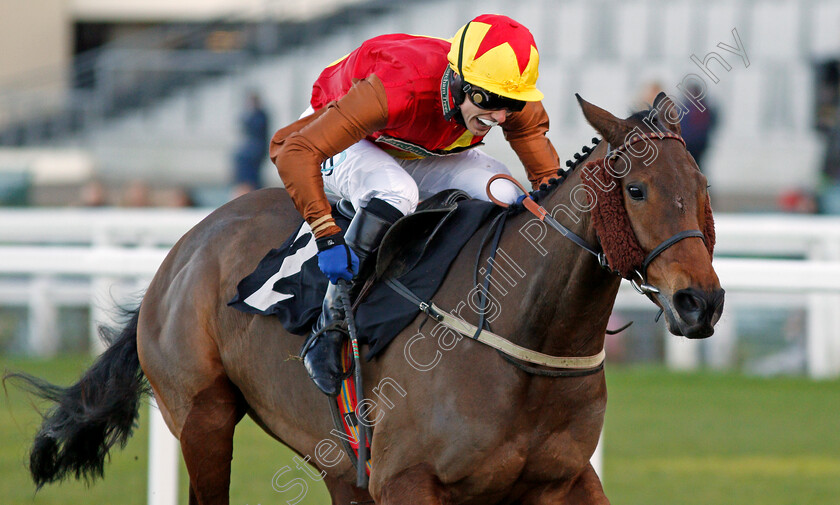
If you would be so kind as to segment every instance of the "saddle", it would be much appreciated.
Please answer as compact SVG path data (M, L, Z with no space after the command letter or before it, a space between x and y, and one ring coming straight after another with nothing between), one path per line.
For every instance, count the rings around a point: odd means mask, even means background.
M421 202L414 213L405 216L397 221L386 233L377 252L375 268L371 275L372 280L386 279L400 277L414 268L424 255L442 227L455 212L458 202L470 200L469 195L463 191L455 189L448 189L440 192ZM355 216L355 209L348 200L340 199L334 205L337 213L350 220Z
M432 297L461 248L497 207L489 202L470 200L463 191L447 190L423 201L415 212L398 220L386 234L379 248L375 262L368 266L368 289L357 305L357 317L361 338L370 345L369 359L385 348L392 338L416 316L418 309L380 281L396 279L411 288L416 287L418 295ZM239 282L236 294L227 305L247 313L276 316L287 331L299 335L307 335L319 313L328 282L318 267L316 246L308 224L302 222L278 248L267 252L254 271ZM355 212L350 202L333 200L333 214L338 225L345 230Z

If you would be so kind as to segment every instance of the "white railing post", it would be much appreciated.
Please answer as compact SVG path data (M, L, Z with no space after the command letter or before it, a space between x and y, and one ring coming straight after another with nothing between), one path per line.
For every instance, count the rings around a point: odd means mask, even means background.
M105 277L94 277L91 281L90 324L90 338L89 343L92 354L97 355L103 352L106 348L105 342L100 338L99 331L99 326L114 326L115 322L107 307L112 307L111 299L112 287L114 284L114 279Z
M808 375L812 378L819 379L835 377L840 373L840 295L833 293L810 293L808 297L807 340L806 346L807 366ZM811 246L808 256L808 260L826 260L840 263L840 240L827 238Z
M135 308L140 299L139 297L148 285L150 279L146 277L133 279L108 276L99 276L93 278L91 282L90 323L90 344L91 352L98 354L105 350L105 344L99 336L98 328L102 326L119 329L126 322L120 318L122 309L130 310Z
M603 478L603 459L604 461L603 452L603 429L602 429L597 446L590 460L594 470L598 474L599 478Z
M29 287L28 330L29 334L28 351L39 357L52 357L57 353L59 345L58 310L50 298L50 288L53 283L49 276L39 275L34 277Z
M177 505L178 498L179 464L178 466L179 446L177 439L171 434L166 425L154 399L151 400L149 408L149 422L150 420L147 501L148 505Z
M807 370L810 377L815 378L825 378L831 376L831 357L828 351L831 347L830 337L831 329L831 310L838 310L838 308L828 306L827 295L821 293L808 295L806 342Z
M665 336L665 359L668 369L682 371L690 371L698 369L700 365L700 356L701 340L688 339L683 337L678 337L671 335L663 325Z
M100 326L114 326L113 313L109 314L108 309L113 310L111 289L116 279L100 276L96 276L91 278L90 322L89 345L92 353L97 355L105 351L106 345L102 340L99 333ZM91 240L91 247L93 251L101 251L111 246L111 238L108 232L109 226L98 224L92 229Z
M831 315L829 340L828 345L826 350L829 355L829 377L835 377L840 376L840 294L836 293L827 293L825 304L826 304L826 313ZM840 239L835 239L827 241L824 259L834 262L840 263Z
M707 359L709 367L718 370L726 370L730 369L735 365L735 361L737 338L737 328L736 323L737 312L725 310L721 318L715 327L714 335L705 341L707 348Z

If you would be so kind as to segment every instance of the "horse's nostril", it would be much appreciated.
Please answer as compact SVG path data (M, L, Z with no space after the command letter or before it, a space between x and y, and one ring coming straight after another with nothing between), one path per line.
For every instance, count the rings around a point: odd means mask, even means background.
M673 297L674 305L679 313L687 322L694 323L701 317L707 305L702 293L692 288L687 288L676 292Z
M712 305L715 311L716 312L721 311L723 307L725 296L725 290L719 289L713 293L712 301Z
M681 297L681 304L683 308L690 311L699 310L701 305L699 300L695 296L685 295Z

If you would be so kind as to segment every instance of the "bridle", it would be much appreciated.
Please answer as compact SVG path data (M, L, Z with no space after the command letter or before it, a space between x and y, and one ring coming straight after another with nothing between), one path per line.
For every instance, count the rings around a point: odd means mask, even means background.
M649 252L638 268L634 269L635 277L627 278L636 291L646 296L655 302L654 296L659 294L660 290L647 281L647 270L650 264L667 249L687 238L696 237L706 241L705 235L701 230L691 229L681 231L663 241ZM523 206L537 218L565 236L578 246L595 257L601 267L619 276L619 272L611 268L604 252L591 245L584 239L560 223L549 214L547 210L531 198L527 197L522 202ZM681 136L668 132L659 133L651 132L649 133L637 133L621 145L614 149L608 144L605 160L609 161L617 159L619 155L635 143L646 140L661 140L670 139L677 140L685 146L685 141ZM491 201L497 205L509 208L509 204L500 201L493 196L490 187L495 180L502 179L508 180L516 185L527 195L528 191L519 181L506 174L497 174L489 180L486 188L487 194Z

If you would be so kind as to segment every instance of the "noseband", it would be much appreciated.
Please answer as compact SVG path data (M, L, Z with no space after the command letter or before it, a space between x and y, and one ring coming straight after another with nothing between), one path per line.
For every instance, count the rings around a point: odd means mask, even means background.
M525 198L521 204L541 221L546 223L578 246L594 256L601 267L617 275L621 275L628 279L636 290L652 299L661 290L647 282L647 269L652 262L667 249L686 238L697 237L706 242L705 234L700 230L683 230L663 241L649 252L640 265L629 274L623 274L611 267L604 252L586 242L583 238L576 234L553 218L546 209L530 198ZM677 140L685 146L685 140L680 136L671 132L659 133L650 133L634 134L631 138L621 145L614 149L607 143L607 149L606 160L615 160L624 151L637 142L648 140L657 140L672 139ZM505 179L511 181L527 194L528 192L520 182L506 174L499 174L492 177L487 183L487 193L491 201L503 207L508 207L509 205L496 199L491 193L490 188L492 182L498 179Z
M647 295L659 293L659 289L647 282L647 268L652 261L659 255L667 249L685 238L696 237L700 238L705 242L705 235L699 230L684 230L663 241L646 256L641 266L641 270L635 268L634 272L638 278L629 279L632 285L639 293Z

